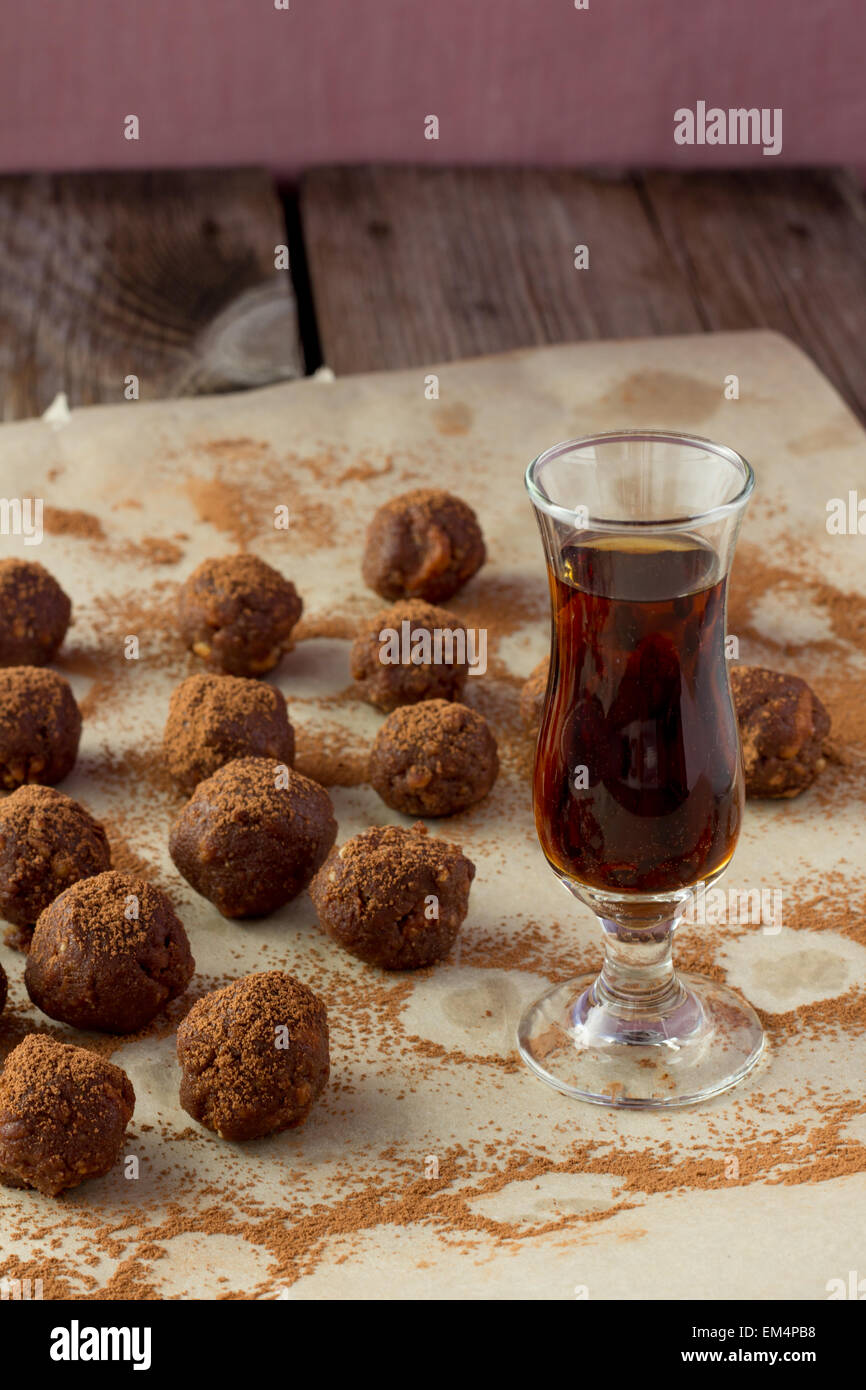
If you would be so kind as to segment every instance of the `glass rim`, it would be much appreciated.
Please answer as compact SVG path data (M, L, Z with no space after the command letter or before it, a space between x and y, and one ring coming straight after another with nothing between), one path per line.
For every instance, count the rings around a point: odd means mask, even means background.
M561 455L597 444L644 440L650 442L685 445L701 449L734 464L742 473L743 485L734 498L713 508L686 516L654 519L587 516L585 526L603 531L644 530L663 529L670 530L685 529L719 520L744 507L754 489L755 475L750 463L737 451L701 436L673 431L646 429L623 429L597 433L559 442L545 450L531 461L525 472L524 481L532 503L545 513L566 523L573 522L576 511L553 502L542 493L536 481L536 475L543 464Z

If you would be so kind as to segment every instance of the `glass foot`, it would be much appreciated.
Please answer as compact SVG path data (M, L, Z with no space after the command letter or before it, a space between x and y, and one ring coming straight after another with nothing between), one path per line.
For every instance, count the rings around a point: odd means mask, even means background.
M633 1007L625 1010L605 994L599 975L591 973L552 988L525 1013L518 1027L518 1046L523 1059L537 1076L566 1095L596 1104L617 1107L660 1109L689 1105L727 1091L745 1077L758 1060L764 1047L764 1032L755 1010L732 990L712 980L684 973L675 977L679 987L663 1012L649 1007L644 1015Z

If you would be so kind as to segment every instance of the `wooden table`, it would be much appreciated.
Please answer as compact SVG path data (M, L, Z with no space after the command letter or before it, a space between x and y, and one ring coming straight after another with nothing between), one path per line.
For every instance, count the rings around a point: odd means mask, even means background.
M133 389L144 399L232 390L290 378L325 363L338 374L402 367L561 341L766 327L785 333L809 353L861 417L866 419L866 379L860 369L866 326L866 201L855 177L838 171L698 174L371 167L316 169L282 199L264 171L247 170L14 177L0 181L0 418L10 419L42 413L61 389L71 405L120 400ZM588 268L575 268L575 247L587 247Z

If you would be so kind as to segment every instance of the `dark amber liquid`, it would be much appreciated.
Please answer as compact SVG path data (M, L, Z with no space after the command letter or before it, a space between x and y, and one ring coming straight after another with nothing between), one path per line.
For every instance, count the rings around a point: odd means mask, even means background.
M554 630L548 696L536 754L535 807L539 838L548 860L564 875L605 892L661 893L695 884L728 862L736 842L743 808L737 728L729 689L724 650L725 587L715 554L702 543L674 535L651 543L601 537L564 548L560 578L551 578Z

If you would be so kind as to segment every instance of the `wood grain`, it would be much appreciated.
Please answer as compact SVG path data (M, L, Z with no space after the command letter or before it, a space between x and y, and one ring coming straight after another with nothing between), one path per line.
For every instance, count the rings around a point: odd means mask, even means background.
M866 419L866 380L859 368L866 329L866 268L863 196L851 177L835 171L674 174L592 174L552 170L371 168L315 169L301 183L301 216L324 361L339 374L413 365L560 341L767 327L786 333L812 356L854 408ZM574 267L574 246L589 246L589 270Z
M290 273L274 269L275 247L286 243L285 222L269 176L259 170L13 176L0 180L0 411L4 420L42 413L59 391L65 391L71 405L123 401L125 376L137 375L142 399L219 391L263 384L300 375L303 366Z
M690 176L656 173L643 179L648 206L674 262L699 307L704 327L710 330L735 330L764 326L784 333L810 355L861 418L866 421L866 379L863 369L866 334L866 201L858 181L844 171L804 171L765 175L752 172Z

